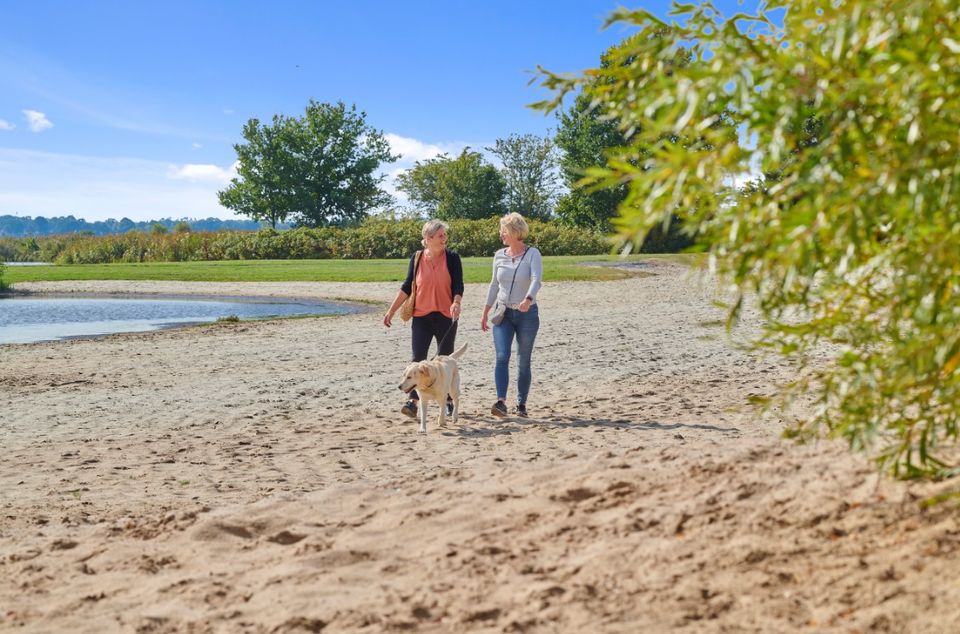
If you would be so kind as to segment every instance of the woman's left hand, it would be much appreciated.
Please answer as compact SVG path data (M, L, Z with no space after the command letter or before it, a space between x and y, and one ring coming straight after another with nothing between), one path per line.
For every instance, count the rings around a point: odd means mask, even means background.
M523 313L528 312L532 304L532 302L529 298L525 298L518 306L518 310Z
M450 310L451 314L453 320L458 320L461 314L461 304L454 302L451 306Z

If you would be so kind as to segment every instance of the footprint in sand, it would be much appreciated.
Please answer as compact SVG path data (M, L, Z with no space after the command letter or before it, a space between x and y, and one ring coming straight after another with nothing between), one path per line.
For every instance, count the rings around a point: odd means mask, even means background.
M307 537L306 535L294 533L286 530L283 530L272 536L267 538L267 541L283 545L288 545L298 543Z

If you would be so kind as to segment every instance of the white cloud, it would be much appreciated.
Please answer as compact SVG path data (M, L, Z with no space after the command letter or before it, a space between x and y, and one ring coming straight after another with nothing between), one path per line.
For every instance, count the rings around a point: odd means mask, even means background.
M411 165L417 161L422 161L433 158L444 153L450 153L452 147L451 144L445 144L445 147L439 145L427 143L412 138L404 137L392 133L388 133L383 136L388 141L392 153L402 155L400 162Z
M219 205L217 191L223 188L222 182L206 182L170 178L170 163L122 157L98 157L0 148L0 213L50 217L72 215L92 221L126 217L136 220L149 220L163 218L238 218L236 214Z
M11 130L15 128L15 126L7 121L3 119L0 119L0 130Z
M53 123L48 119L44 113L38 111L26 109L22 111L28 123L28 126L31 131L38 133L53 127Z
M192 143L191 147L195 149L199 149L203 148L203 145L199 143L195 142L193 143Z
M180 166L169 166L168 175L171 179L178 180L184 180L192 182L226 184L236 175L236 169L237 165L236 163L229 168L222 168L219 166L211 164L187 164Z

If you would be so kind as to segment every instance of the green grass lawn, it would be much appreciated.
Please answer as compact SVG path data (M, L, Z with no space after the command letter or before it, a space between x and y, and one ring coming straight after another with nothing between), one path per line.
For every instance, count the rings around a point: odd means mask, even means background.
M272 282L299 281L366 282L402 281L406 274L407 260L254 260L195 262L127 263L88 265L63 265L7 267L4 278L9 283L36 281L95 280L151 280L232 282L239 281L268 281ZM590 256L544 256L544 278L549 281L586 280L613 280L631 276L632 272L607 266L588 266L591 263L635 262L652 259L670 259L690 262L692 256L674 255L650 255L621 257L610 255ZM467 283L489 281L491 274L491 258L485 257L464 258L464 276Z

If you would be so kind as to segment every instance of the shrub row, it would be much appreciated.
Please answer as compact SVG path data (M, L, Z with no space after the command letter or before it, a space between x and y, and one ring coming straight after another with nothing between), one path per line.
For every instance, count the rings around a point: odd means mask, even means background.
M0 239L0 258L12 261L49 261L63 264L258 259L361 259L406 257L420 246L422 222L417 220L391 220L372 218L355 228L300 228L281 231L266 229L255 232L205 232L170 234L135 232L108 236L65 235L42 238ZM598 232L541 221L530 221L531 233L528 242L538 247L544 255L589 255L609 252L611 246L607 238ZM502 246L498 236L498 219L492 218L483 220L455 220L450 222L449 247L464 256L486 256Z
M404 258L420 246L422 222L417 220L393 220L369 218L357 228L300 228L280 231L265 229L255 232L224 231L220 232L149 233L136 231L111 235L68 234L46 237L0 238L0 261L39 261L73 264L137 262L284 259L349 259ZM607 237L597 231L531 219L529 243L538 247L544 255L590 255L610 252L611 243ZM464 256L486 256L502 246L498 234L498 218L478 220L450 220L449 247ZM654 229L643 248L643 252L677 252L689 246L690 241L677 230L680 225L674 224L667 236Z

